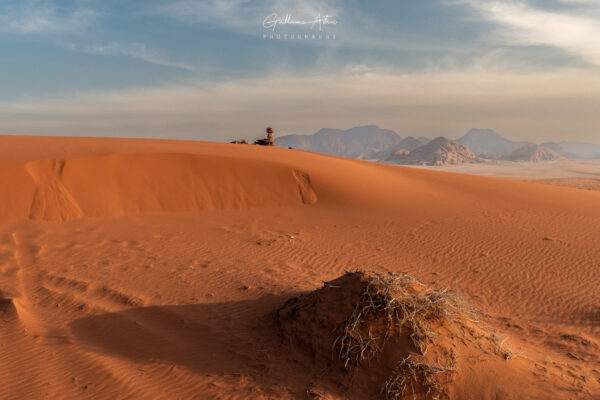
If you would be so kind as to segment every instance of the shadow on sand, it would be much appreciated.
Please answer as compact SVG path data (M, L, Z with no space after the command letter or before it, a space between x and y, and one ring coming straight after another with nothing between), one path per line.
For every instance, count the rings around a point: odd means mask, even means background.
M282 339L273 318L275 310L294 294L278 296L268 296L255 300L173 306L157 306L127 309L122 311L85 317L73 321L70 326L74 339L89 351L115 357L129 359L142 364L158 363L185 367L198 376L198 380L205 379L206 374L225 376L244 376L267 393L277 394L284 387L286 395L304 399L314 371L301 367L311 360L281 347Z

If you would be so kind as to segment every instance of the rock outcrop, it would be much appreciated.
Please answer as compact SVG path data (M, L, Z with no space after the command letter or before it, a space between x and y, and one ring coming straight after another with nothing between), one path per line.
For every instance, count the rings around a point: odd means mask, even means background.
M427 165L436 166L479 162L480 160L468 147L457 142L444 137L439 137L424 145L418 147L409 153L402 152L393 154L384 161L406 165Z
M527 145L513 151L506 159L510 161L518 161L541 162L553 161L566 159L565 157L553 150L547 147L530 144L532 145Z
M255 145L270 146L274 146L274 133L272 128L268 127L266 130L267 134L267 137L263 139L259 139L254 142Z

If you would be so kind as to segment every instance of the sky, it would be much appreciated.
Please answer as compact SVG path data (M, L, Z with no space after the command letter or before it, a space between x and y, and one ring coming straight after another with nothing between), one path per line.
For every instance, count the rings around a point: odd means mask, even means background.
M277 134L311 134L324 127L346 129L354 126L374 124L397 132L400 136L459 137L471 128L492 128L508 138L533 141L570 140L600 142L600 0L363 0L0 0L0 134L137 137L221 141L262 136L266 126L272 126Z

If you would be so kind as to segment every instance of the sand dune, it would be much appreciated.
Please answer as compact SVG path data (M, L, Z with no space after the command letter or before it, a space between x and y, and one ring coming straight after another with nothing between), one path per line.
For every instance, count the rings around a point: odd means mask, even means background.
M15 201L7 204L0 216L5 220L25 217L23 203L30 203L28 218L33 220L64 221L85 217L114 216L144 213L292 205L297 204L312 204L318 200L310 182L310 176L302 171L279 163L221 156L198 155L169 153L131 153L63 160L28 161L23 167L30 177L25 177L21 171L6 184L14 185L9 197L19 199L19 204ZM9 171L17 168L10 166Z
M511 344L515 358L481 358L480 349L466 344L457 355L458 374L448 385L455 398L476 399L521 398L594 399L600 395L600 321L598 229L600 225L600 192L496 178L465 175L357 161L280 148L177 141L33 137L0 137L0 389L0 398L147 399L212 398L345 398L343 371L331 371L301 346L292 346L274 319L276 310L290 298L309 292L353 269L407 273L423 281L457 290L484 315L487 324ZM359 391L356 398L369 398L371 394Z

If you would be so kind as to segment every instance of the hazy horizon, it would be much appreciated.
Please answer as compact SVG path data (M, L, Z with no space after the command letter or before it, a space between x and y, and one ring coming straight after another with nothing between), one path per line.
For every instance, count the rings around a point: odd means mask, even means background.
M401 139L409 137L425 137L431 140L444 135L434 135L430 136L424 135L419 135L401 134L391 129L374 124L366 124L343 129L330 127L324 127L314 132L304 133L276 132L276 137L299 135L302 136L311 136L323 129L331 129L344 131L354 128L373 126L385 130L390 130L399 135ZM210 141L215 141L219 142L222 140L207 140L200 138L187 138L165 137L142 137L133 135L131 136L124 135L120 136L100 135L93 136L79 135L62 135L62 137L91 137L104 138L102 137L151 139L174 140L187 140ZM235 140L260 138L264 136L264 131L243 132L234 138ZM600 144L600 140L592 141L585 141L562 139L552 141L540 139L532 143L540 144L548 142L570 142L586 144ZM50 134L46 135L42 134L14 133L0 133L0 135L13 136L52 136L61 137L61 135L56 135ZM525 141L518 138L510 138L499 132L491 128L471 128L482 130L491 130L505 138L514 141ZM456 140L466 135L469 131L467 131L455 137L448 137L449 139Z
M434 139L441 136L446 137L443 135L420 135L402 134L392 129L376 124L365 124L343 129L332 127L323 127L315 132L307 133L284 133L278 136L298 135L307 136L313 135L324 129L340 130L344 131L355 128L364 128L373 126L383 130L390 130L396 133L403 139L409 137L413 137L417 138L421 137L425 137L429 139ZM486 127L487 128L474 127L454 137L448 137L449 139L456 140L466 135L472 130L490 130L507 139L517 141L523 141L517 138L513 139L510 138L492 128ZM595 142L591 141L584 142L575 140L560 139L555 142L576 142L587 143L600 144L600 141L596 140ZM536 143L552 142L549 140L538 140Z
M458 138L474 127L490 128L511 140L599 142L600 76L600 4L582 0L523 1L439 0L428 2L368 2L265 0L196 1L185 0L126 3L116 1L28 0L4 2L0 7L0 47L4 57L0 69L0 134L160 138L226 141L239 137L258 138L268 124L280 134L311 134L324 127L344 129L373 123L402 135Z

